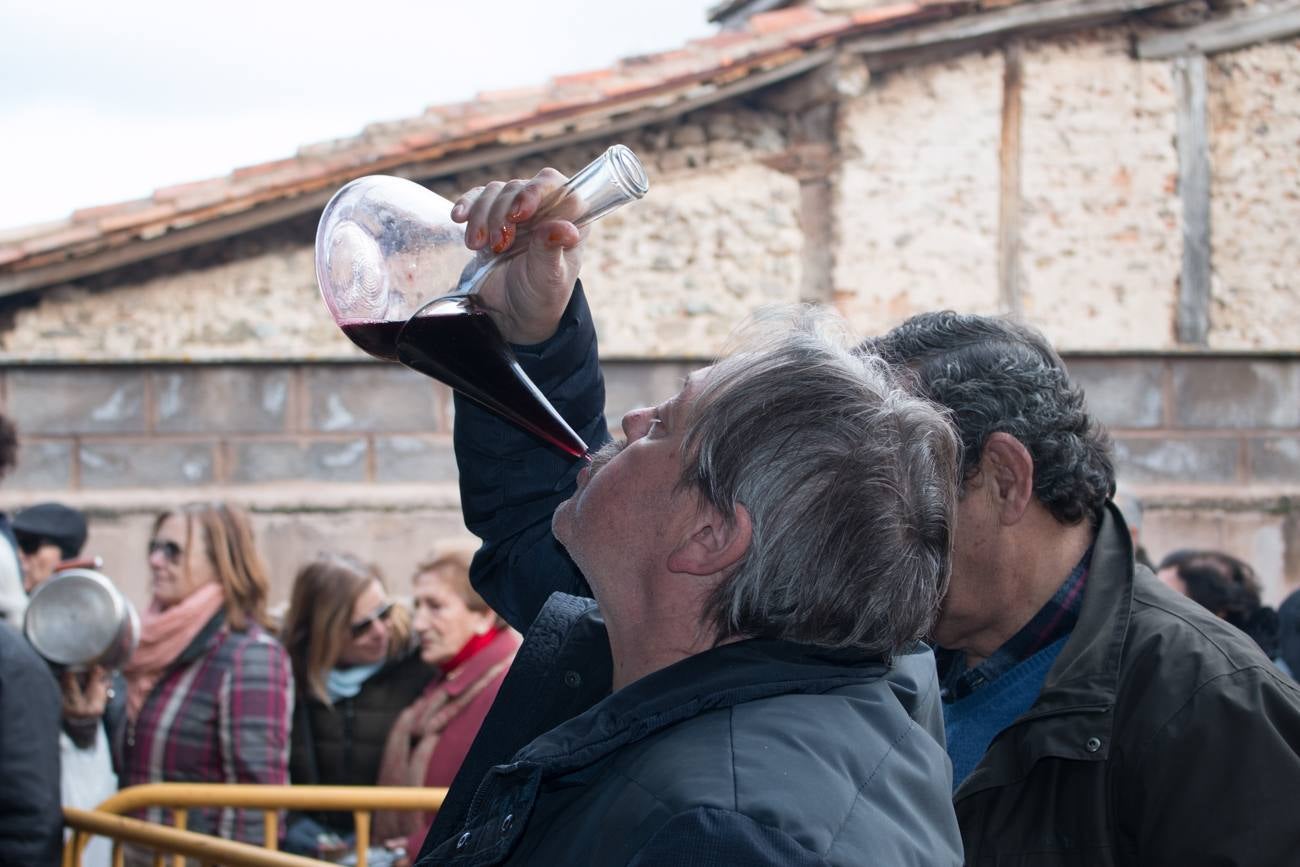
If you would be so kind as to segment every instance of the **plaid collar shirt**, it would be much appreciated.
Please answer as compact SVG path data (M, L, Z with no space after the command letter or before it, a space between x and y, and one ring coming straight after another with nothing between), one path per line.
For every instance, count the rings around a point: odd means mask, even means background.
M125 786L156 782L182 782L287 784L290 724L293 702L293 681L289 658L283 647L260 627L252 626L242 634L225 628L220 614L209 623L151 690L135 720L128 722L121 743L123 758L121 784ZM262 843L264 825L260 809L190 809L188 830L256 844ZM150 808L135 815L162 825L174 823L171 809Z
M1045 647L1071 632L1078 620L1092 553L1091 546L1054 595L1025 626L982 663L967 669L964 652L935 647L943 701L950 702L965 698L983 686L995 680Z

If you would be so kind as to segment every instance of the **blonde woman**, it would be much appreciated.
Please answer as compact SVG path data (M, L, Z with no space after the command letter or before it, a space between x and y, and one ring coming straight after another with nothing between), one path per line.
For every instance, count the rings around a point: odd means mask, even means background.
M378 570L346 555L325 555L303 566L295 578L282 635L291 658L298 689L291 748L290 775L293 784L375 785L386 738L396 718L421 692L438 671L423 662L411 634L408 612L390 599ZM354 831L351 813L330 812L310 815L291 814L286 849L316 856L333 854Z
M141 619L141 643L124 672L127 683L126 731L119 736L123 786L154 782L286 783L293 690L291 669L285 649L265 630L268 583L246 514L230 505L219 503L190 505L158 515L148 544L148 562L152 579L152 602ZM190 809L188 819L189 830L254 843L262 843L264 824L259 810ZM150 821L171 823L170 811L152 807L145 815Z
M419 565L413 580L414 625L423 662L437 667L439 676L395 722L385 749L379 784L436 787L450 786L500 688L521 640L473 589L469 581L470 551L458 548ZM376 818L376 838L387 841L404 837L406 850L413 855L419 850L432 818L414 813L380 812Z

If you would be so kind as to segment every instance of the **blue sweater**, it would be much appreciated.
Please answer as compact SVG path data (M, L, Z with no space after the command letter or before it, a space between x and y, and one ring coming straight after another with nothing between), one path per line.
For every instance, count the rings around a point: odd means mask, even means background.
M954 791L976 766L996 736L1030 708L1040 693L1047 674L1070 636L1066 635L1045 647L1001 676L963 698L943 706L948 753L953 765L953 787Z

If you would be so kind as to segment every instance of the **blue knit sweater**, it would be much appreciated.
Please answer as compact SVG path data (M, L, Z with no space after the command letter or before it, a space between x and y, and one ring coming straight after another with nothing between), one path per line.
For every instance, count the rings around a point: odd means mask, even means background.
M1045 647L1001 676L961 699L943 705L948 752L953 765L953 785L954 791L976 766L995 737L1030 708L1040 693L1047 674L1070 636L1066 635Z

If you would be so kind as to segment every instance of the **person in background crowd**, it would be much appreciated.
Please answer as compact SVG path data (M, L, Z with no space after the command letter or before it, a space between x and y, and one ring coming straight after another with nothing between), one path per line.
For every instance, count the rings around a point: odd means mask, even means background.
M420 693L438 670L422 661L410 630L408 612L391 601L378 570L346 555L325 555L301 567L295 578L281 635L292 662L297 689L290 760L290 781L296 785L375 785L385 742L396 718ZM354 833L352 814L335 811L289 815L286 849L315 856L329 855L350 845L347 839Z
M23 588L22 571L18 555L18 549L8 516L0 511L0 621L21 631L28 596ZM17 434L12 422L0 413L0 478L8 474L16 462L18 446Z
M29 595L59 569L81 565L80 555L87 538L87 521L81 512L59 503L50 502L34 505L15 513L12 523L13 530L18 547L23 573L24 588Z
M96 666L82 673L56 667L62 694L62 730L60 734L61 804L91 810L117 790L118 778L113 764L108 732L120 726L125 709L125 684L120 675ZM93 564L93 560L80 558L87 536L87 522L82 512L58 503L41 503L16 512L12 524L20 552L26 593L33 594L61 569ZM83 867L107 867L111 862L111 841L99 836L91 840L83 854Z
M1121 486L1117 490L1112 500L1119 510L1130 533L1136 562L1155 572L1156 568L1141 541L1144 510L1142 503L1138 498Z
M385 747L378 783L388 786L446 787L450 786L498 692L521 640L471 587L469 575L471 553L465 550L452 550L419 565L413 580L414 621L421 659L442 673L396 721ZM403 839L404 850L414 855L422 843L433 817L407 812L381 812L374 818L377 840Z
M466 525L484 541L473 562L474 588L512 625L529 631L495 702L429 833L416 864L669 865L957 864L960 857L932 654L916 640L927 632L945 584L956 490L957 440L942 413L908 393L885 364L853 355L833 314L793 308L727 359L691 375L674 398L623 416L624 442L610 444L593 320L576 280L583 234L571 223L553 219L536 226L528 250L484 281L480 297L539 389L595 451L588 467L457 395L455 445ZM473 246L508 246L514 231L565 178L545 169L531 181L495 182L463 196L452 209Z
M1300 589L1288 595L1278 608L1278 654L1275 658L1275 663L1293 679L1300 680Z
M1277 670L1245 636L1161 584L1148 569L1135 564L1131 537L1110 497L1116 484L1108 437L1086 409L1084 395L1044 337L1032 329L1001 318L943 312L918 315L861 347L907 370L922 393L950 411L962 437L964 479L957 514L952 578L935 629L949 749L954 765L954 798L968 864L1202 865L1291 864L1300 850L1300 822L1295 822L1294 793L1300 790L1300 689Z
M1276 610L1262 604L1260 583L1252 567L1238 558L1219 551L1179 550L1168 555L1160 562L1157 574L1162 582L1250 636L1270 660L1277 656L1278 616Z
M60 764L58 738L60 711L59 689L47 665L24 638L10 625L0 622L0 867L45 867L59 864L63 824L60 802Z
M293 677L287 652L264 628L268 584L265 569L256 550L251 526L245 512L223 503L189 505L158 515L148 542L148 563L152 579L152 602L142 616L140 645L124 672L127 683L127 723L119 739L123 786L160 782L287 784L288 780L289 735L293 701ZM259 810L191 808L187 825L192 831L258 844L263 843L264 823ZM171 824L170 810L150 807L145 819Z

